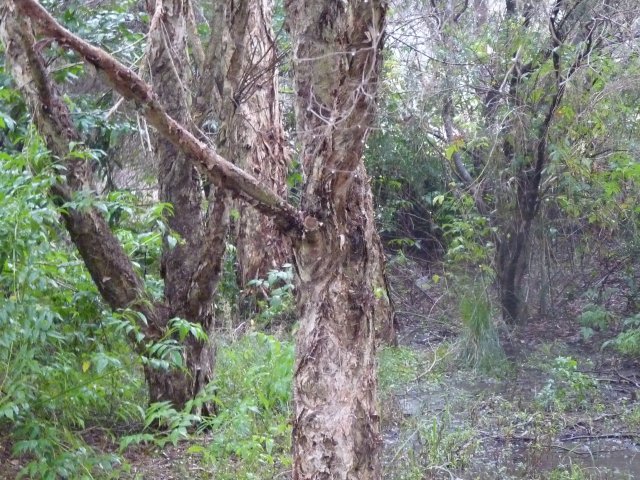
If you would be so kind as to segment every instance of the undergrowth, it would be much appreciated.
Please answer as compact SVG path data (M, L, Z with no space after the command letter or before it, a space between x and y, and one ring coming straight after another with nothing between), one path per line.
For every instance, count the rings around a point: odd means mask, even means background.
M4 169L0 174L0 365L0 428L4 446L11 446L11 453L18 461L19 477L38 479L75 478L120 478L128 470L122 454L131 444L144 443L159 447L191 438L194 433L212 435L206 444L191 446L220 478L268 478L289 467L291 446L290 433L291 380L294 356L292 343L254 332L234 341L220 341L215 381L182 412L163 401L145 408L146 396L142 366L165 369L182 368L181 342L188 334L200 338L204 333L194 325L181 319L172 319L164 338L150 343L137 326L144 319L132 311L111 312L100 300L91 278L58 222L64 208L96 208L105 214L146 283L151 297L162 293L162 280L154 276L161 249L163 235L170 235L163 220L168 207L164 205L144 209L132 194L113 194L103 202L78 197L62 207L51 203L47 194L60 173L36 137L28 137L22 154L0 153ZM219 414L205 419L193 413L200 402L215 403ZM133 353L132 339L142 355Z
M212 385L213 397L218 407L218 415L205 419L200 428L211 431L212 437L206 443L193 445L188 451L202 454L205 464L212 466L216 478L221 480L274 478L289 469L291 464L291 400L294 353L293 342L283 341L262 333L250 333L236 342L223 344L219 349L216 378Z
M99 301L94 285L75 252L69 249L58 225L60 209L47 200L46 191L58 180L57 171L36 139L30 139L23 154L12 156L1 153L4 169L0 177L0 283L0 430L9 432L14 455L29 459L21 473L31 478L91 478L95 472L107 473L119 464L117 456L98 454L82 440L82 433L97 425L108 428L117 422L131 423L141 419L144 393L138 367L133 360L125 337L117 332L113 317Z

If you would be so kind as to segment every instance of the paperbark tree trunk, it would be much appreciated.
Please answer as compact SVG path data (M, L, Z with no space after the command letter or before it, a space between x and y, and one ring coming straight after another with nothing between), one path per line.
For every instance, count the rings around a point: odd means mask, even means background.
M198 99L200 111L213 104L214 116L218 124L216 144L219 153L233 162L283 198L287 198L288 159L278 97L277 64L277 48L272 25L273 0L241 0L234 2L214 0L211 33L204 69L209 80L203 81ZM233 202L238 215L234 223L233 234L237 249L239 287L246 288L249 281L258 278L265 278L268 272L292 260L291 245L271 219L262 215L244 202Z
M343 2L308 0L286 1L287 22L293 41L297 125L303 148L302 158L306 179L302 207L307 216L305 220L306 232L294 249L299 277L298 302L300 316L294 384L294 479L337 479L364 480L380 478L379 449L379 421L376 406L375 341L375 319L378 306L379 268L382 262L374 220L370 187L362 162L364 143L374 115L385 15L383 2L354 0Z
M173 212L168 219L169 227L180 236L181 241L173 248L166 242L161 259L161 274L164 281L164 298L169 318L179 317L200 325L209 338L204 342L189 336L183 344L184 369L161 370L149 368L145 369L151 402L169 400L180 408L211 381L215 360L213 297L221 271L228 221L229 201L225 192L217 190L206 211L203 206L204 197L199 173L191 160L161 133L154 131L152 137L154 152L158 166L159 199L172 205ZM150 12L152 16L147 55L151 83L166 112L181 124L189 124L191 120L191 68L188 62L189 22L192 6L190 0L164 0L155 3Z

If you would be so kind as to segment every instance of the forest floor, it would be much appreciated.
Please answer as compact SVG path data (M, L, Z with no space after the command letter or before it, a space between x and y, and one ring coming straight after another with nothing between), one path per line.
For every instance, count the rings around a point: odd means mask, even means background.
M540 479L563 480L604 479L640 479L640 366L637 361L624 360L610 348L601 348L607 334L597 332L589 339L584 339L577 319L583 299L565 303L562 312L542 318L531 316L526 323L497 332L501 346L487 357L484 368L464 368L465 363L481 361L482 339L470 332L475 326L455 318L459 313L446 286L434 281L431 271L417 278L415 265L411 268L396 268L394 274L395 303L399 316L399 346L394 353L382 350L380 371L386 478L397 480L440 479ZM492 341L484 341L484 347L492 348Z
M385 479L392 480L453 479L526 479L535 480L640 479L640 370L638 362L626 361L609 349L601 349L605 337L599 333L585 341L581 335L575 312L568 303L560 315L529 319L527 323L514 328L468 333L475 327L459 320L459 301L441 271L438 275L413 263L391 265L392 287L399 328L399 346L381 348L379 374ZM161 448L143 444L128 448L122 456L126 466L109 478L163 480L232 478L216 475L221 467L203 460L201 453L194 445L207 445L216 433L209 431L174 445L168 444ZM95 429L84 432L85 440L98 451L109 454L117 451L117 432ZM0 443L0 479L13 479L26 459L10 458L10 445ZM273 470L240 475L239 479L290 479L287 465L276 465ZM472 368L473 362L482 364L482 368ZM485 349L493 350L483 357Z

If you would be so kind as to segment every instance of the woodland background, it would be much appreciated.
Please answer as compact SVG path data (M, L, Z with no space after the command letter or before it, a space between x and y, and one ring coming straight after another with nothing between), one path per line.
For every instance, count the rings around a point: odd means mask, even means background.
M159 107L140 90L123 93L116 84L144 85L126 73L110 77L96 53L85 53L11 1L1 3L4 66L0 75L0 478L323 478L322 467L338 478L636 478L640 473L640 230L640 8L635 0L474 1L310 2L140 1L68 0L39 2L68 30L111 54L154 89ZM197 170L174 129L153 123L166 112L212 151Z

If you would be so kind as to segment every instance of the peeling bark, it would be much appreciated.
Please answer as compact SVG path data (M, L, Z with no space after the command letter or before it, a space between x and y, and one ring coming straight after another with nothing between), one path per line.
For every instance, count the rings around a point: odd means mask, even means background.
M214 98L215 116L218 120L217 149L223 157L230 159L282 198L287 198L288 157L277 91L277 49L271 25L273 4L271 0L242 0L231 3L225 0L215 0L211 34L205 70L211 80L208 86L205 82L206 93L199 99ZM239 214L234 226L239 271L238 276L240 287L245 289L249 281L258 278L265 278L269 270L280 268L283 264L292 260L291 245L270 218L265 217L242 201L234 204ZM213 96L212 89L219 89Z
M186 368L163 371L146 368L151 402L171 400L174 405L181 407L207 385L212 378L215 361L213 298L220 275L228 225L228 202L225 195L215 197L206 213L203 207L203 196L199 175L193 162L179 149L158 131L152 133L153 146L158 168L159 200L172 204L173 212L168 219L169 227L181 236L181 242L173 248L165 243L161 259L161 272L164 282L164 298L169 318L179 317L200 325L209 338L205 342L188 337L183 345L183 355ZM153 8L147 55L152 86L168 115L181 124L188 124L190 120L190 67L188 63L187 46L189 35L188 23L192 15L190 0L161 0Z
M305 236L295 245L296 263L299 275L298 302L300 314L294 387L294 479L380 479L379 446L379 421L376 408L375 343L376 287L377 269L381 262L374 222L370 186L362 162L363 145L374 114L385 8L380 1L357 1L341 2L306 0L286 2L288 27L293 39L297 123L303 147L303 166L306 178L302 208L308 213Z

